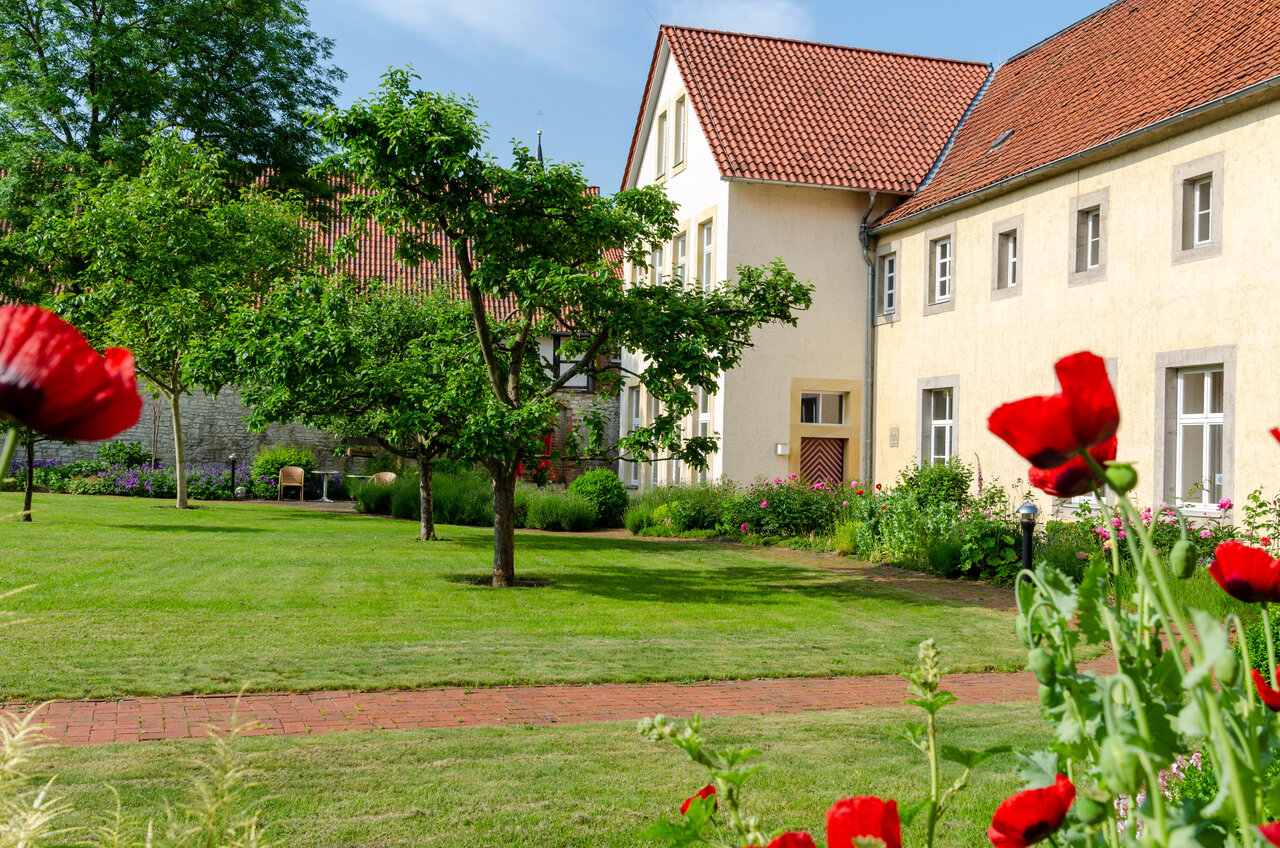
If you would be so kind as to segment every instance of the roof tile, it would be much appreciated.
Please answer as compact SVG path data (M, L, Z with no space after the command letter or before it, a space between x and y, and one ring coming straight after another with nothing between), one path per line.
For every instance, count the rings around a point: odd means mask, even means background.
M958 132L954 144L932 181L883 220L889 223L1087 149L1280 74L1280 0L1120 0L1020 54L998 69L990 86ZM1008 130L1015 131L999 149L991 150L993 143Z

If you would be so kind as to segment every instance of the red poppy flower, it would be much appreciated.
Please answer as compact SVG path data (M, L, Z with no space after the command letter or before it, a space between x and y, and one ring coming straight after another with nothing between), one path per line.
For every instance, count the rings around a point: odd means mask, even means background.
M111 348L102 355L93 350L77 330L52 312L32 306L0 306L0 419L6 418L53 438L83 441L105 440L138 423L142 402L137 390L132 354L125 349Z
M1269 431L1272 436L1280 443L1280 427L1274 427Z
M1280 690L1274 689L1269 686L1265 677L1254 668L1251 672L1254 684L1260 698L1265 705L1272 711L1280 712Z
M1016 793L1003 801L997 809L988 832L988 837L995 848L1025 848L1048 837L1062 826L1067 813L1075 798L1076 789L1065 775L1058 774L1054 785L1045 788L1026 790Z
M1259 826L1258 829L1261 834L1267 841L1273 845L1280 846L1280 822L1273 822Z
M988 426L990 431L1004 440L1036 468L1054 469L1065 464L1078 454L1111 438L1118 429L1119 413L1114 392L1107 375L1103 359L1089 352L1080 352L1063 358L1054 365L1062 391L1055 395L1030 397L1000 406L989 417Z
M1050 469L1031 468L1028 473L1028 481L1034 487L1041 489L1051 496L1061 498L1069 498L1087 494L1102 485L1104 481L1093 470L1082 456L1078 455L1070 461L1056 468ZM1101 464L1115 459L1117 450L1117 440L1114 436L1104 442L1089 449L1088 453Z
M1248 546L1236 541L1229 541L1216 546L1214 562L1209 566L1209 572L1224 591L1238 600L1248 603L1263 602L1280 602L1280 562L1270 556L1265 550Z
M709 784L700 790L693 796L685 800L681 806L680 811L682 815L687 814L688 810L695 798L699 799L703 799L714 796L716 792L714 784ZM718 802L715 802L713 809L718 809Z
M896 801L892 800L886 801L874 796L858 796L837 801L827 812L827 838L828 848L852 848L855 839L877 839L883 842L886 848L901 848L901 827Z
M817 848L811 835L806 832L785 832L776 837L768 844L767 848Z

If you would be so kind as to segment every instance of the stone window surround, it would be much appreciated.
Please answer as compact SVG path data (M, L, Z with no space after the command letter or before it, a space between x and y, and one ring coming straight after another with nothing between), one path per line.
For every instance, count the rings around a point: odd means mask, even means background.
M1018 215L993 223L992 243L991 301L1020 296L1025 283L1024 246L1024 214ZM1015 286L1004 288L999 288L1000 274L1002 265L1000 251L1001 236L1010 232L1014 232L1018 251L1017 264L1019 279Z
M916 428L917 437L916 442L917 464L924 466L928 453L925 439L931 437L931 431L926 431L925 426L931 419L929 414L925 409L926 392L938 389L952 388L952 456L959 456L958 441L959 424L958 405L958 396L959 374L931 377L922 377L917 379Z
M957 282L957 224L953 221L952 223L933 229L925 233L924 243L925 269L924 315L926 316L955 310ZM947 301L935 303L933 299L934 285L934 243L945 238L951 238L951 267L950 296Z
M1179 369L1221 365L1223 370L1223 497L1234 498L1234 403L1236 380L1236 345L1221 346L1156 353L1155 361L1155 411L1153 481L1154 503L1174 503L1178 493L1173 491L1176 479L1176 449L1178 412L1177 407L1178 394L1177 381ZM1192 514L1205 514L1202 510L1188 509Z
M1073 197L1070 202L1068 258L1068 286L1076 286L1105 281L1108 255L1109 207L1109 186L1104 188ZM1080 212L1097 206L1099 213L1100 238L1098 267L1091 269L1080 270L1080 258L1081 250L1079 230Z
M1224 153L1220 152L1176 166L1173 170L1172 239L1172 264L1177 265L1220 256L1222 251L1222 230ZM1210 243L1197 247L1186 247L1189 218L1188 201L1188 183L1204 176L1212 177Z
M880 243L877 248L874 258L874 273L873 282L875 290L873 326L896 322L900 319L902 312L902 292L901 239ZM896 258L896 268L895 291L896 302L894 312L887 314L883 313L882 290L882 261L884 257L893 254Z

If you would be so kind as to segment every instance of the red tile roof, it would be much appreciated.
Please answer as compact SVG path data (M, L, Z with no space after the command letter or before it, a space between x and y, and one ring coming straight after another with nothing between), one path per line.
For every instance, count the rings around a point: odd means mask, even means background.
M663 41L669 48L721 173L724 177L911 193L926 174L989 73L985 64L889 53L776 38L663 25L660 30L624 176L625 189L638 147Z
M379 279L402 291L427 291L444 287L460 299L467 297L455 254L449 241L442 233L434 232L431 239L441 250L441 257L433 262L425 262L418 266L406 265L395 258L396 238L384 231L376 222L370 222L355 251L337 264L337 271L360 280ZM317 241L328 252L333 252L339 239L351 233L353 221L338 207L342 194L340 189L340 196L333 201L337 211L326 224L318 228ZM485 298L490 315L501 318L516 314L515 298L507 297L502 299ZM606 252L606 257L620 264L623 258L620 250ZM599 187L589 186L588 194L599 195Z
M1002 66L960 130L934 178L912 198L888 215L882 223L889 223L1148 126L1280 74L1280 0L1120 0L1042 42ZM1010 130L1014 133L996 150L990 149L999 137Z

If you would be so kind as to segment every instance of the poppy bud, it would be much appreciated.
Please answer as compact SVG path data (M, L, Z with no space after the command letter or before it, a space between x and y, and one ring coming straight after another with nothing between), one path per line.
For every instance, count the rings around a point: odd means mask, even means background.
M1182 579L1188 579L1193 575L1195 570L1194 549L1190 541L1185 539L1181 539L1173 546L1170 556L1170 568L1175 577Z
M1095 826L1101 824L1108 815L1112 805L1111 797L1095 790L1083 790L1077 796L1074 808L1077 816L1081 822L1089 826Z
M1105 475L1108 485L1114 490L1120 493L1126 493L1136 487L1138 480L1136 471L1131 464L1120 462L1110 462Z
M1038 682L1046 686L1052 686L1056 679L1056 672L1052 656L1045 649L1037 648L1029 652L1028 666L1035 676Z
M1225 653L1219 658L1214 667L1214 672L1220 684L1225 687L1234 687L1238 682L1240 678L1241 665L1236 652L1232 650Z
M1140 764L1133 754L1125 750L1120 743L1114 740L1109 740L1101 746L1098 762L1104 786L1116 793L1135 796L1141 787Z

